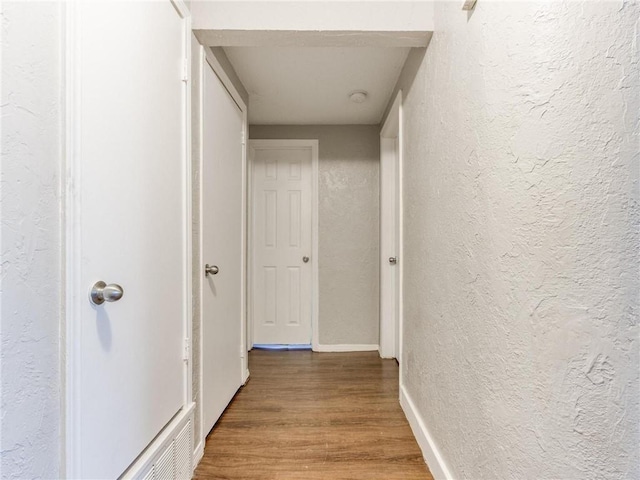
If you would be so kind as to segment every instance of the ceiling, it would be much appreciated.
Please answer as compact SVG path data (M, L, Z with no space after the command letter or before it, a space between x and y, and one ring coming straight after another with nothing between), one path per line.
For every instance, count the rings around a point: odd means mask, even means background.
M379 124L409 51L408 47L225 47L224 51L249 94L249 124L263 124L300 125L323 124ZM349 96L352 92L363 90L368 94L365 102L358 104L350 101Z

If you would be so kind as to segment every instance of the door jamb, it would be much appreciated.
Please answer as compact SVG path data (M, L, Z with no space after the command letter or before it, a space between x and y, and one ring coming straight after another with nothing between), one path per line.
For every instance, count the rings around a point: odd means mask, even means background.
M310 147L312 153L311 170L312 176L311 180L312 186L312 227L311 232L312 244L311 259L312 257L311 314L312 334L311 343L313 351L318 351L319 343L319 279L318 234L319 176L318 172L319 164L319 141L315 139L251 139L249 143L249 152L248 210L248 225L249 229L248 244L248 296L249 314L247 318L247 326L249 333L247 340L249 350L253 345L253 296L252 285L253 275L252 234L253 226L252 218L253 198L252 187L254 147L269 148L289 148Z
M396 300L396 319L383 316L381 307L380 326L380 355L384 358L391 358L395 357L401 366L402 362L403 308L402 296L403 288L403 197L402 191L403 159L403 128L402 89L397 94L390 110L384 122L380 132L381 150L381 164L389 160L395 163L396 167L394 176L396 204L395 209L396 225L387 225L381 214L381 226L380 231L382 244L382 235L391 230L397 239L396 252L397 259L396 268L396 283L395 287L398 293ZM387 252L380 250L380 269L385 268L388 264ZM388 158L388 146L397 141L398 146L397 150L394 149L393 158ZM381 188L384 182L389 180L380 176ZM400 338L396 338L396 321L398 325L397 333ZM396 352L396 341L397 339L398 351ZM381 288L385 286L381 284Z
M184 352L186 376L185 380L184 401L185 406L191 404L193 400L193 357L192 353L193 311L192 307L193 289L192 281L193 259L192 200L192 155L191 140L192 136L191 103L191 81L190 74L192 58L191 45L191 28L192 20L190 10L183 0L170 0L183 20L184 64L185 73L183 77L183 124L184 128L183 135L183 148L184 152L183 179L185 186L184 202L185 222L184 240L185 244L185 264L184 268L185 282L185 329L184 334L185 342L185 352Z
M62 319L60 328L63 333L61 363L60 367L63 377L63 404L64 426L61 453L61 477L76 478L81 470L81 459L79 453L79 417L81 364L80 360L81 318L80 296L85 286L81 285L81 198L77 186L81 181L81 145L80 46L78 29L81 21L79 7L76 2L68 2L63 7L63 42L61 49L64 56L64 85L63 89L64 107L63 129L64 141L61 151L64 155L63 171L64 181L61 234L63 239L63 269L61 281L65 288ZM191 269L192 258L191 197L191 148L190 144L191 128L191 96L189 78L183 78L183 177L184 250L185 300L183 323L184 338L187 343L185 349L183 408L192 402L192 359L190 345L192 328L191 301L192 296ZM183 24L183 61L186 72L191 63L190 35L191 31L191 13L184 0L170 0Z

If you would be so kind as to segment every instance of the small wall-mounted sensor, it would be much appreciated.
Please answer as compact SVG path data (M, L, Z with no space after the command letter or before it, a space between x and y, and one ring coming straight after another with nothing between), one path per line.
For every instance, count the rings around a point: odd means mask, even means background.
M463 6L462 5L462 10L467 11L473 10L475 6L477 0L465 0Z

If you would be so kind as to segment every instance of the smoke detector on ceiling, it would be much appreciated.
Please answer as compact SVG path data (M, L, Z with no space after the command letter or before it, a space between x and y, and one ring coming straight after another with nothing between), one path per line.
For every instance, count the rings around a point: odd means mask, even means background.
M349 95L349 99L354 103L358 103L358 104L362 103L367 99L367 95L368 95L366 91L355 91Z

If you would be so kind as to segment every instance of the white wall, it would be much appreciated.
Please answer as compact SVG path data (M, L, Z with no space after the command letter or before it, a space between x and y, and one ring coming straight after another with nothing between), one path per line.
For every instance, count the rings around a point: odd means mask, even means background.
M632 2L496 2L479 0L472 16L460 10L460 2L440 2L436 8L436 30L413 83L405 74L405 247L404 309L405 313L403 382L455 478L486 479L506 478L621 479L640 477L639 451L638 310L639 305L638 254L640 218L638 206L640 80L637 33L640 4Z
M346 31L353 30L376 31L431 31L433 27L433 2L429 1L326 1L230 1L196 1L192 3L193 25L194 30L276 30L315 31Z
M3 479L60 478L61 450L61 363L60 334L62 313L61 204L61 67L61 7L54 3L2 2L0 18L2 25L2 90L1 94L2 144L1 224L0 236L2 257L1 284L1 422L0 471Z
M378 126L358 125L328 126L263 126L251 125L250 130L250 139L319 139L319 344L324 345L349 344L378 345L379 311L379 131Z

